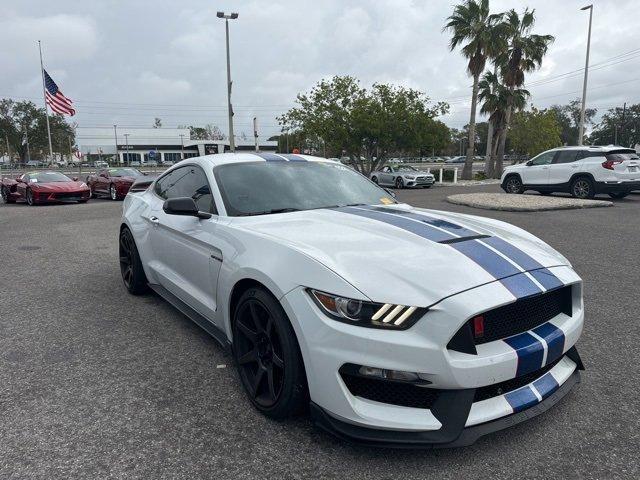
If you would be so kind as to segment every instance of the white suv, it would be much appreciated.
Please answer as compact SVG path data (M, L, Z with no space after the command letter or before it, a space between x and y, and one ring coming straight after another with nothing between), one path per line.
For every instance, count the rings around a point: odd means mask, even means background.
M616 146L581 146L579 147L561 147L544 152L525 163L507 167L501 178L501 188L508 193L522 193L527 190L535 190L543 194L558 192L567 192L578 198L592 198L597 194L608 194L613 198L623 198L634 190L640 190L640 159L634 150Z

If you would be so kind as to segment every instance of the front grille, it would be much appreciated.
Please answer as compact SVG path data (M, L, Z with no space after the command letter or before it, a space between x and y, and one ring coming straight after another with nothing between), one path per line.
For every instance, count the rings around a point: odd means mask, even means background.
M484 331L482 335L475 335L472 317L456 334L449 343L448 348L453 350L462 351L466 353L475 353L474 345L482 344L509 337L532 329L550 320L561 313L572 316L572 286L566 286L558 289L521 299L514 302L477 315L484 318Z
M82 196L82 192L57 192L53 194L54 198L59 199L70 199L81 198Z
M347 374L342 371L341 375L344 382L352 395L379 402L389 404L408 407L430 409L438 396L438 390L417 386L413 384L368 378L356 375Z
M475 390L474 402L478 402L484 400L505 394L518 389L533 382L542 376L554 367L562 358L561 356L560 358L539 370L499 383L482 387Z

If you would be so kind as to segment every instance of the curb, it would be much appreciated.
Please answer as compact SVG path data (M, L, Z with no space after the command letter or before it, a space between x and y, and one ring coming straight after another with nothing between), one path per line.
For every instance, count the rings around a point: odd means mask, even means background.
M615 205L611 201L595 200L585 200L562 197L544 197L536 195L516 195L496 193L474 193L470 194L462 194L450 195L446 199L449 203L487 210L529 212L608 207Z

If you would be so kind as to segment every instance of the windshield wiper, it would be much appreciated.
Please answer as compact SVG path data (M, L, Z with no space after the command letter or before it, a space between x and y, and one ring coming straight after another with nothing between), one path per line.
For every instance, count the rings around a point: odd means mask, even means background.
M289 207L287 208L282 208L267 210L266 211L254 212L241 213L237 216L254 216L270 214L284 213L289 212L300 211L300 209L296 208Z

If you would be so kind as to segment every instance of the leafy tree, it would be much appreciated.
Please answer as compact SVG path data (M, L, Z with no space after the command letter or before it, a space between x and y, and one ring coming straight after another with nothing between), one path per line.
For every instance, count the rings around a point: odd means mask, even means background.
M49 156L48 138L46 124L46 114L44 109L29 101L16 102L9 99L1 99L0 104L0 143L6 150L6 139L8 138L12 156L17 158L22 162L27 161L27 146L23 139L28 135L29 145L29 152L32 159L43 159ZM69 153L69 143L75 144L75 125L67 123L63 116L53 113L49 118L54 155L58 154L65 155Z
M482 103L481 109L481 113L489 116L489 122L491 125L491 136L487 140L490 152L489 160L485 166L485 173L489 179L495 175L495 160L501 132L505 130L506 109L508 101L511 97L512 107L516 112L522 109L526 106L526 101L530 94L526 89L520 88L515 88L511 91L503 85L500 78L496 72L486 72L479 85L479 99Z
M384 84L374 84L370 90L363 88L355 78L348 76L337 76L329 80L321 80L310 92L297 95L296 106L278 118L280 123L290 134L299 132L310 147L322 145L327 151L345 153L360 172L367 174L383 165L391 152L414 152L435 143L431 135L445 131L433 118L448 111L447 103L430 104L429 98L416 90Z
M178 128L189 128L190 132L190 138L193 140L223 140L227 137L222 132L219 127L211 124L207 124L203 127L189 126L178 126Z
M512 125L508 133L511 147L515 153L526 155L532 157L546 150L560 146L562 129L558 122L554 111L550 110L539 110L532 106L531 110L514 113Z
M600 121L594 128L589 138L589 143L596 145L604 145L615 144L633 148L640 143L640 104L634 104L626 108L618 107L608 110L602 117Z
M496 63L499 67L503 83L508 89L508 93L503 124L500 129L499 140L494 176L500 176L502 172L507 134L514 108L514 94L516 89L524 86L525 73L533 71L541 65L542 60L554 38L550 35L538 35L530 33L535 23L535 10L530 10L526 8L521 16L513 9L504 14L504 19L498 27L501 36L506 39L504 50L497 56Z
M501 15L490 15L489 8L489 0L467 0L462 4L455 6L453 14L449 17L444 28L452 31L452 37L450 41L450 49L453 50L464 42L468 42L462 48L462 53L468 60L467 70L473 78L472 96L468 134L468 146L466 154L467 158L462 173L462 179L472 179L472 166L475 149L476 135L476 113L480 76L484 70L487 59L496 55L501 47L502 40L496 27Z
M561 140L563 145L576 145L578 140L581 109L582 103L580 99L575 99L564 105L554 105L549 109L553 111L562 130L561 135ZM585 108L585 124L592 124L594 117L598 110L594 108Z

